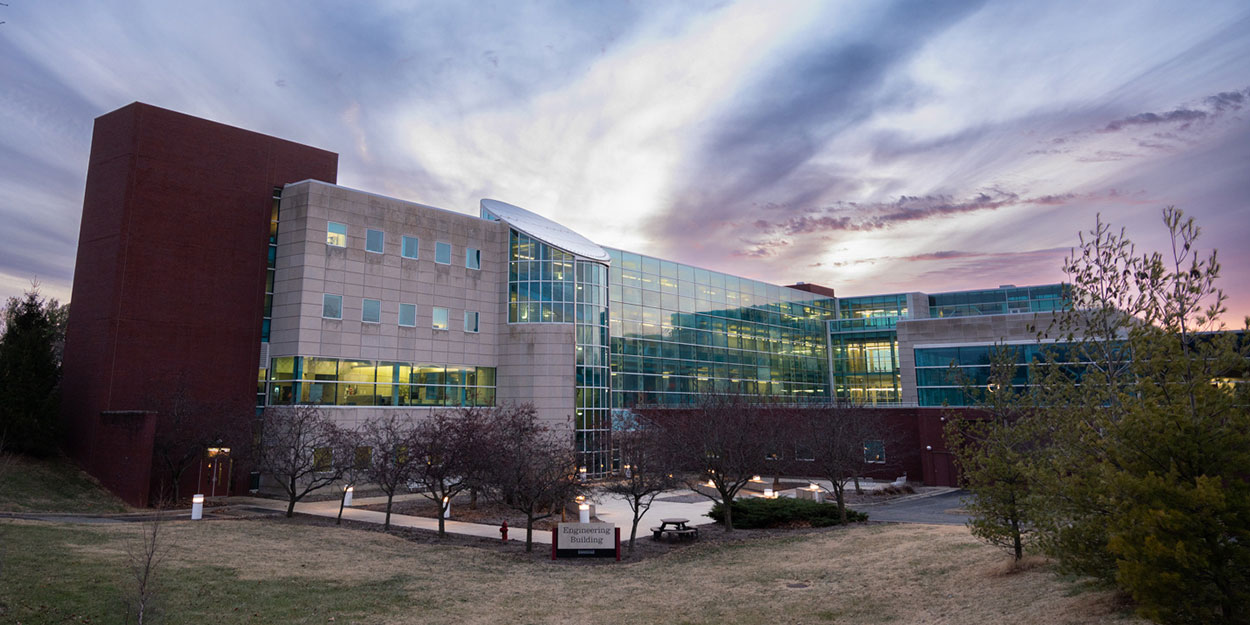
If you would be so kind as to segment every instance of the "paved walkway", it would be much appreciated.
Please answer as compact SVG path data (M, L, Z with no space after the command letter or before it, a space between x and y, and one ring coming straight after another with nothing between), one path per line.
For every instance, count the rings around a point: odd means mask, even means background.
M353 506L344 508L342 518L356 521L379 524L385 523L385 512L362 510L358 506L386 503L386 497L354 498ZM446 532L467 536L481 537L498 540L500 535L498 526L454 521L455 510L453 506L453 518L445 521ZM295 512L329 518L337 518L339 511L339 500L296 503ZM391 526L438 531L438 521L434 518L397 514L391 513ZM255 508L286 511L287 501L249 497L232 497L227 500L230 505L243 505ZM525 541L525 527L509 527L509 541ZM533 542L551 545L550 531L536 531L533 535ZM419 498L417 494L396 495L393 501L397 502Z
M964 525L969 516L955 511L962 508L962 498L968 494L965 490L948 489L928 496L912 496L870 505L856 505L852 507L869 514L869 519L875 521L943 525Z
M928 492L880 503L854 506L870 514L871 520L908 523L960 525L966 522L968 516L946 512L961 506L960 497L965 493L952 489L934 489ZM677 501L655 500L639 525L641 535L664 518L687 518L692 526L712 524L712 520L706 516L712 506L711 500L703 498L688 490L675 490L663 494L660 499L681 499ZM627 533L632 521L632 512L625 497L601 493L593 498L596 516L601 521L615 524ZM352 506L343 509L343 518L362 522L383 524L386 513L361 509L357 506L386 503L385 497L356 497ZM451 518L445 521L446 531L454 534L492 539L499 539L499 526L456 521L454 506ZM329 518L338 517L339 500L297 503L295 510L300 513ZM438 531L437 519L410 515L391 514L392 526ZM286 501L251 497L234 497L227 499L228 504L285 512ZM534 531L534 543L551 544L550 531ZM509 540L525 541L524 527L511 527ZM402 494L393 499L398 502L421 498L420 494Z
M655 501L640 523L641 532L645 532L649 523L658 524L661 518L688 518L691 525L711 524L712 520L706 516L712 505L710 499L693 503ZM628 533L632 520L632 512L626 499L608 494L600 494L594 500L597 518L601 521L615 524ZM357 506L386 503L386 497L356 497L352 507L343 508L343 518L363 522L383 524L386 513L361 509ZM446 532L455 534L496 539L500 537L498 526L455 521L455 509L453 505L452 518L445 521ZM339 500L296 503L295 512L336 519L339 511ZM394 526L438 531L438 519L392 513L390 523ZM252 497L231 497L226 500L230 504L285 512L287 502L278 500ZM509 539L523 542L525 538L525 527L509 527ZM533 537L534 543L551 544L550 531L535 531ZM395 496L394 503L421 498L420 494L404 494ZM693 495L692 491L683 490L666 493L662 497Z

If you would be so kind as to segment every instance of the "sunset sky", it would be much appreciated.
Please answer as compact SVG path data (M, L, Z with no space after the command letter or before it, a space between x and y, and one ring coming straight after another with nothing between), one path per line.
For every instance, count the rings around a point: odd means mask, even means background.
M1223 2L325 2L7 1L0 14L0 214L6 235L0 250L0 298L18 294L37 276L46 294L69 300L93 118L137 100L340 153L339 184L472 214L487 196L549 216L599 243L777 283L816 282L846 295L1036 284L1062 281L1061 261L1096 216L1126 229L1141 249L1161 249L1165 242L1159 211L1172 203L1199 220L1203 247L1220 249L1232 325L1250 310L1250 2Z

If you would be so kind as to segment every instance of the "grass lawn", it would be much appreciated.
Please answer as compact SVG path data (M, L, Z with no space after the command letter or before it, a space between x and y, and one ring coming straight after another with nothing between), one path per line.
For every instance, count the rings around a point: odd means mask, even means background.
M125 512L127 508L125 504L102 488L71 461L62 457L38 460L10 454L0 455L0 512L75 512L91 514Z
M625 564L568 565L477 548L415 543L381 533L266 519L167 523L171 554L159 574L164 622L259 623L739 623L769 625L776 623L1141 623L1121 615L1112 595L1095 592L1075 593L1042 567L1004 574L1004 554L977 542L962 527L867 525L801 536L693 546L661 557ZM0 542L9 545L0 579L1 623L122 623L128 545L133 545L141 524L63 525L29 521L0 521Z

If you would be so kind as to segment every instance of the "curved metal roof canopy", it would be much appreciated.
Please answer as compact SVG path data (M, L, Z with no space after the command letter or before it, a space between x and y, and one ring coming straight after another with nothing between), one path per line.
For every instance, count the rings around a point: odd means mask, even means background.
M480 203L483 218L493 218L504 222L516 229L545 243L584 258L603 262L607 262L610 256L604 249L588 239L564 226L544 217L514 205L490 199L482 199Z

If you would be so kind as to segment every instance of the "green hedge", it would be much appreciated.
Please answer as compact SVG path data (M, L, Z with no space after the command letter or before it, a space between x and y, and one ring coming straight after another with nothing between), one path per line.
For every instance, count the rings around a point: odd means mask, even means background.
M747 498L735 500L733 504L733 527L745 529L769 528L799 522L808 522L813 527L825 527L841 524L837 506L833 503L819 503L809 500L782 498ZM724 522L723 505L716 503L707 515L720 524ZM847 515L848 522L861 522L868 520L868 515L848 508Z

